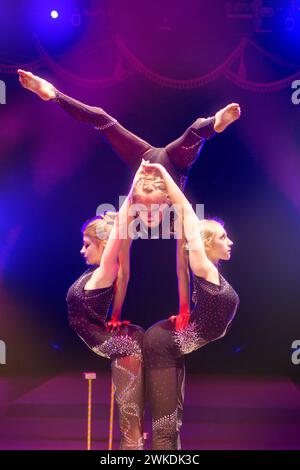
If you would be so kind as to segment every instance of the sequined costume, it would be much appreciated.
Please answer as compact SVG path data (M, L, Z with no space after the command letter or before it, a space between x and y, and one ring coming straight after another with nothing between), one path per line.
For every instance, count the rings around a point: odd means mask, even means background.
M115 388L115 397L118 408L121 437L120 449L129 449L134 450L143 448L143 442L142 423L144 411L144 377L142 353L142 347L144 331L141 327L134 325L122 325L120 332L107 332L105 323L113 296L113 286L106 288L90 290L84 290L85 285L92 274L93 269L89 269L78 278L68 291L67 298L69 324L90 349L100 356L111 359L112 377Z
M56 89L54 101L70 115L95 127L101 134L120 158L135 172L143 158L153 163L158 163L162 164L180 187L183 191L187 180L190 169L196 160L202 148L205 141L214 135L214 129L215 117L199 118L177 139L164 147L155 147L126 129L114 118L112 117L101 108L86 105L62 93ZM181 366L177 369L176 386L178 390L178 412L176 416L176 423L180 422L180 415L182 407L185 375L184 364L183 358L181 358ZM152 405L155 407L155 398L152 399L151 395L153 387L149 385L148 391ZM158 413L153 409L154 417ZM162 379L167 379L166 374Z
M55 89L55 102L67 112L76 118L90 124L100 131L103 136L109 143L118 156L130 166L133 170L137 169L143 157L153 163L159 163L163 165L171 175L178 185L183 189L187 179L189 171L196 159L206 139L210 138L214 133L214 126L215 118L198 118L179 138L162 148L154 147L120 125L117 120L112 117L101 108L86 105L64 94Z
M180 448L179 436L182 420L184 393L184 355L193 352L208 343L224 336L235 315L239 301L238 295L222 275L219 275L220 285L215 284L193 274L193 299L194 305L188 326L184 329L175 331L175 323L170 320L164 320L157 323L148 329L145 334L143 348L147 383L150 388L149 394L153 413L153 449L176 449Z

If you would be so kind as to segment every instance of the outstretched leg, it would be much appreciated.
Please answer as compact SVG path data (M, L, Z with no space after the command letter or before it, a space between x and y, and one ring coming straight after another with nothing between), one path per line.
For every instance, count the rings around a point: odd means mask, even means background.
M156 450L160 449L169 450L180 449L180 432L182 424L185 374L184 363L183 357L179 357L177 347L173 339L173 325L171 321L168 320L157 323L147 330L144 337L144 349L145 371L147 387L152 413L152 448Z
M185 392L185 376L186 378L185 366L184 361L182 365L182 366L177 368L177 397L178 417L178 421L177 425L178 431L178 449L181 449L180 432L182 426L183 420L183 411Z
M120 430L121 436L120 449L125 450L143 450L143 426L144 404L144 378L143 363L141 357L135 356L127 356L113 359L111 363L112 375L113 382L115 389L115 397L118 409Z
M206 139L208 139L216 132L220 133L226 129L226 127L239 118L241 113L239 105L236 103L231 103L224 108L218 111L214 117L208 118L199 118L177 139L169 144L165 147L170 159L175 166L181 169L189 169L198 156Z
M206 139L210 138L214 133L214 128L215 118L214 117L206 119L199 118L177 139L166 146L165 149L173 165L180 169L189 169L197 158Z
M112 377L115 389L115 396L118 409L121 438L120 449L135 450L139 450L143 449L143 421L145 400L144 379L144 365L142 352L144 332L142 328L136 325L123 325L120 330L105 334L104 341L96 347L92 348L94 352L111 358Z
M180 431L182 423L183 399L182 395L184 374L183 370L175 367L152 369L146 369L146 377L152 414L152 450L173 450L180 449Z
M29 72L19 69L19 80L23 87L35 93L43 100L53 100L69 114L79 120L89 123L99 130L103 136L108 142L119 157L127 163L131 168L135 169L140 161L145 152L153 148L151 145L123 127L112 117L101 108L87 105L64 94L57 90L52 84L41 78Z
M229 125L240 117L241 113L240 107L239 104L235 103L231 103L217 112L215 116L215 121L214 130L219 133L224 131L228 125Z
M119 415L121 439L120 448L125 449L137 450L143 448L143 432L142 428L144 411L144 366L142 353L144 332L142 328L136 325L122 325L119 331L110 332L106 330L105 326L100 323L91 322L86 316L79 319L69 316L70 325L90 349L96 354L111 360L112 377L115 388L115 396Z

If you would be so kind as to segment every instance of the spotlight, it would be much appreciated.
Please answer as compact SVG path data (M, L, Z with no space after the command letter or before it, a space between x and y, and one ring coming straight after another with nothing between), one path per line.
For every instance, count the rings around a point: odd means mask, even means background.
M51 14L51 18L53 19L57 19L59 15L57 11L56 10L52 10L50 16Z

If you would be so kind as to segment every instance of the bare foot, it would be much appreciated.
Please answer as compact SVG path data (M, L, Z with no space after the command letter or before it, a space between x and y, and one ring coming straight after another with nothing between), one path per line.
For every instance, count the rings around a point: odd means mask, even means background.
M239 104L235 103L231 103L224 108L217 112L215 116L215 121L214 130L219 133L224 131L228 125L229 125L240 117L241 113L240 107Z
M55 91L53 85L45 80L39 77L34 75L30 72L27 72L21 69L18 69L19 79L20 82L23 87L37 94L41 99L45 100L49 100L55 98Z

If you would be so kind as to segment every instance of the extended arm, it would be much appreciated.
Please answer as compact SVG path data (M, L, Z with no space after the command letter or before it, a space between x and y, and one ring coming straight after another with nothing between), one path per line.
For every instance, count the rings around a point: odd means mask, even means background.
M109 286L113 284L117 277L119 269L119 261L118 263L119 254L125 241L127 232L129 201L129 196L127 196L115 220L103 253L100 265L93 273L88 283L89 289L95 289Z
M89 289L93 289L111 286L116 279L119 269L119 258L122 248L128 244L130 247L129 233L128 229L131 218L128 213L131 202L132 194L134 186L141 173L143 170L141 165L136 173L129 193L122 205L118 214L115 220L107 242L103 253L100 265L93 273L88 283L89 285Z
M106 322L106 327L107 331L119 331L122 325L131 323L127 320L121 321L122 309L125 298L128 284L130 276L130 251L131 239L129 239L124 242L119 255L119 267L117 277L114 286L114 294L111 317L110 321Z
M190 307L190 286L189 263L187 251L185 248L186 242L184 237L177 240L177 255L176 264L178 285L179 305L179 313L184 314L189 313Z
M183 193L163 166L159 164L151 164L144 162L144 168L156 167L160 172L165 181L168 194L180 221L181 218L184 228L184 234L188 244L189 254L189 260L191 269L195 274L205 278L207 278L211 272L217 270L213 264L207 257L198 225L199 221L191 205Z
M124 241L123 246L121 249L119 256L119 267L116 281L115 286L115 291L113 304L111 318L111 322L119 322L121 318L122 309L125 297L130 276L130 251L131 239L129 239Z
M185 328L188 324L190 319L190 283L189 262L187 252L185 248L186 242L185 238L184 237L177 239L177 257L176 261L177 275L178 284L179 306L179 313L176 315L170 317L171 320L175 322L175 330L178 331Z

